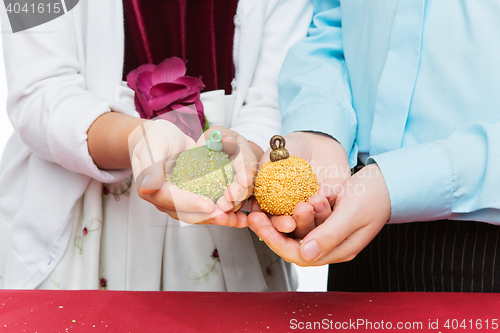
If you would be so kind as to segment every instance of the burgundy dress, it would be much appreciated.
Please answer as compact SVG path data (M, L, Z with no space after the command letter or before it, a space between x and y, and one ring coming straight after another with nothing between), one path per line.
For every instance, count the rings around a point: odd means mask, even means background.
M226 93L231 93L231 82L234 76L233 58L232 54L233 46L234 27L233 18L236 13L238 0L123 0L125 28L125 53L123 79L132 70L143 64L149 63L158 64L165 59L174 56L179 57L187 61L187 75L195 77L201 77L206 87L205 90L225 89Z

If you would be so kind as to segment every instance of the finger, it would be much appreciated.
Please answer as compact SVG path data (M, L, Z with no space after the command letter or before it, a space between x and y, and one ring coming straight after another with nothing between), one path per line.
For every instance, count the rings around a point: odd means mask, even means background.
M221 209L221 210L225 212L234 211L236 206L235 205L233 202L229 202L224 199L224 197L222 197L217 200L217 207Z
M147 133L145 126L141 126L143 132L143 136L137 148L138 148L137 154L139 158L141 171L142 181L138 183L140 185L142 193L147 194L153 193L161 187L165 178L164 166L163 159L166 157L164 152L165 146L149 142L148 136L154 137L154 133Z
M233 212L235 212L239 210L245 205L245 201L240 202L238 205L237 205L234 207Z
M258 166L258 162L255 156L251 150L251 146L246 142L238 142L239 146L239 150L237 154L232 158L233 164L233 168L236 174L235 178L235 182L239 183L243 187L249 187L253 182ZM227 146L232 146L228 144Z
M164 185L157 191L142 198L157 206L170 210L198 213L203 213L208 214L213 213L216 207L214 203L210 198L185 190L181 189L177 186L169 183L164 183Z
M245 188L240 185L236 183L232 183L231 185L226 188L224 192L224 196L217 200L217 205L224 211L235 210L236 205L237 206L248 198L249 198L252 192L251 188Z
M309 199L308 203L313 207L314 211L314 217L315 225L317 226L321 224L330 216L332 211L331 208L330 204L327 198L321 195L314 195Z
M224 195L219 199L228 203L238 203L245 199L245 196L247 192L247 190L237 183L231 183L224 191Z
M160 154L156 152L156 161L152 149L144 142L140 142L134 152L132 160L132 165L135 177L136 184L140 187L141 193L146 195L151 194L158 190L163 184L165 180L164 160L159 158Z
M254 196L252 199L251 210L251 212L263 212L263 211L259 204L258 203L256 198Z
M352 234L347 237L347 238L331 251L320 260L330 263L337 263L349 261L355 258L369 243L376 235L379 229L373 231L370 225L357 230Z
M316 195L319 195L325 197L331 208L335 203L337 199L339 191L342 191L342 185L331 180L325 180L320 186L320 188Z
M232 212L236 211L242 207L243 203L243 201L232 201L230 202L226 201L224 197L222 197L217 200L217 207L218 207L223 211L225 212L234 211Z
M237 213L233 212L224 212L217 208L213 213L209 214L182 212L171 210L165 209L161 207L156 207L160 210L166 213L175 219L182 221L186 223L195 224L208 224L224 226L233 227L243 228L248 226L246 215L243 213L238 211Z
M245 199L249 197L251 193L250 194L249 188L244 187L237 183L232 183L225 189L223 199L228 202L240 202Z
M312 230L316 227L315 220L315 215L313 206L308 203L303 202L299 202L294 209L293 214L293 219L296 225L294 232L295 237L302 239L306 235Z
M161 211L166 213L173 218L180 221L191 224L206 224L223 225L227 224L228 215L216 208L212 213L208 214L202 213L186 212L167 209L160 206L156 206L157 209Z
M135 184L140 184L140 189L142 194L147 195L151 194L155 192L160 189L165 181L165 175L163 167L164 164L163 161L159 161L143 169L142 171L136 179L137 183Z
M390 218L390 200L385 181L377 165L373 164L360 171L350 179L350 183L344 187L362 185L364 190L362 193L353 192L342 192L330 217L322 224L309 233L304 239L301 249L301 255L308 261L314 261L336 249L336 252L345 251L339 259L355 255L362 248L368 244ZM355 244L351 241L355 232L361 237ZM345 250L343 246L347 246L350 251ZM338 245L346 241L342 247Z
M136 185L142 194L152 194L162 186L164 179L164 174L162 162L156 163L151 163L152 159L144 142L139 142L132 153L131 163Z
M272 149L270 149L266 151L260 160L257 168L257 172L259 172L263 166L265 164L270 161L269 157L271 150ZM251 209L252 212L263 212L263 211L259 204L257 200L254 195L252 202Z
M353 214L347 208L339 207L339 209L335 210L326 221L307 234L300 246L300 253L303 259L308 262L315 262L330 252L350 235L356 231L359 227L352 219Z
M238 223L238 221L235 213L234 212L231 212L227 213L228 217L226 226L231 227L235 227Z
M237 224L235 227L239 228L243 228L248 227L248 216L244 213L240 211L238 211L235 213L237 220Z
M296 228L296 223L293 217L284 215L282 216L271 216L270 220L274 228L280 232L287 233L293 232Z
M131 154L131 165L134 176L134 180L135 180L137 185L137 177L141 174L142 170L140 160L139 153L141 149L140 144L139 144L134 147L134 148ZM141 184L140 182L139 185Z
M259 163L258 171L260 171L260 170L266 163L270 161L270 153L272 150L273 149L268 149L264 154L260 160Z
M240 151L240 148L236 139L230 136L226 135L224 135L222 140L223 146L222 151L224 152L230 157L236 156Z
M303 264L304 262L301 257L299 251L299 243L295 240L284 235L276 230L268 218L264 213L257 212L255 213L251 213L248 217L249 226L254 233L264 241L278 255L288 262L292 262L298 264Z
M215 215L214 219L210 220L210 224L225 226L226 226L229 224L230 220L230 215L235 213L231 212L222 212L221 210L222 214Z

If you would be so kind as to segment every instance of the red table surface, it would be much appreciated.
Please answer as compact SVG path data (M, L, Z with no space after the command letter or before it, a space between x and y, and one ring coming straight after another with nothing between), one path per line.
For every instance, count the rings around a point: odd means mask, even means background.
M247 293L182 292L70 291L33 291L1 290L0 295L0 332L205 332L283 332L306 331L355 331L368 332L393 331L449 332L454 331L471 332L500 331L500 294L420 293L312 293L305 292Z

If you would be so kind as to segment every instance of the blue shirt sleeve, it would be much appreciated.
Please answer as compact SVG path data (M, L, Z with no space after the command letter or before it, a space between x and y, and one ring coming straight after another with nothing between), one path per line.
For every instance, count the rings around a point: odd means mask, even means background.
M341 23L340 4L339 0L313 0L314 13L313 21L306 38L302 39L292 46L288 53L282 68L278 82L283 126L283 134L298 131L312 131L324 133L333 137L342 144L348 156L352 168L357 163L357 149L355 143L357 121L352 105L352 97L344 59Z
M480 122L474 122L456 131L447 139L421 144L384 153L370 158L369 163L376 162L380 168L387 184L391 201L391 223L403 222L448 219L482 221L500 225L500 207L498 166L500 162L500 123L493 125Z

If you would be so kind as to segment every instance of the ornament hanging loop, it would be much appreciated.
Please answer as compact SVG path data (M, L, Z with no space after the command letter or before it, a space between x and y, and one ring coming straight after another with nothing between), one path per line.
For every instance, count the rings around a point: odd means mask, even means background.
M280 135L276 135L272 137L270 141L270 145L273 150L270 154L270 159L273 163L274 162L281 160L286 159L289 157L289 153L285 146L286 143L284 138Z
M223 147L222 140L222 133L218 130L213 130L210 135L209 139L205 142L205 146L209 149L213 151L221 151Z

